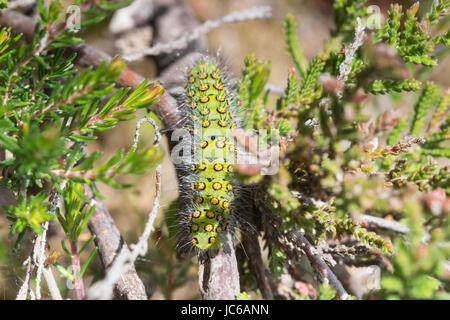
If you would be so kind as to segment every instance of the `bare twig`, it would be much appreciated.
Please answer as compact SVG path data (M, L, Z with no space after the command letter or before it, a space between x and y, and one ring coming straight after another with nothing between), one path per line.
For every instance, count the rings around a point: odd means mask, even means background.
M266 269L263 262L261 254L261 248L256 233L248 231L243 237L243 244L247 253L249 257L248 261L252 269L255 273L256 279L258 283L258 286L264 299L269 300L273 300L274 296L272 290L270 280L266 273Z
M36 280L36 296L37 300L41 300L40 285L42 271L45 260L45 255L46 235L49 225L49 221L45 221L43 225L43 230L42 235L38 236L36 241L38 242L37 255L37 257L32 257L37 259L33 262L37 265Z
M357 26L355 30L355 36L354 40L345 50L345 56L344 61L340 64L339 71L338 80L344 82L346 81L348 76L351 71L351 64L355 56L356 52L363 43L365 34L365 25L362 23L360 18L358 16L357 21Z
M306 238L303 234L298 231L292 231L288 233L281 233L279 228L280 218L272 213L268 207L260 202L259 209L269 226L271 226L271 231L275 233L275 236L283 248L291 256L296 256L299 250L305 253L312 266L322 280L324 282L333 286L337 294L339 299L345 299L349 296L340 282L321 256L319 252Z
M40 283L41 277L44 267L45 262L45 258L46 237L49 225L49 221L45 221L43 225L43 230L42 234L40 238L39 246L37 250L37 259L34 261L37 266L36 279L36 296L39 301L40 299ZM50 194L49 199L50 203L49 210L50 212L54 212L58 204L60 198L58 192L54 189ZM63 181L60 186L61 189L64 189L67 181ZM50 288L51 284L48 284ZM46 277L46 281L48 280ZM59 295L59 290L58 293ZM52 296L53 298L53 293Z
M189 43L212 30L226 23L238 22L256 19L263 19L271 16L271 7L267 6L260 7L255 7L233 12L215 20L207 20L206 22L176 39L167 43L159 43L154 46L142 51L123 56L126 60L131 61L137 60L147 55L157 56L163 53L170 53L174 51L186 48Z
M379 217L364 214L360 214L357 218L358 219L362 222L365 222L370 225L375 225L378 227L385 229L391 230L396 232L405 234L410 232L409 228L403 224L393 220L389 220Z
M71 255L72 253L71 262L72 270L74 277L74 284L77 297L78 300L84 300L85 298L85 292L83 280L81 276L81 272L80 259L78 252L77 240L73 240L75 241L71 241Z
M50 294L53 300L62 300L62 297L52 272L51 270L51 266L49 265L47 267L42 268L42 273L47 284L47 286L50 292Z
M52 263L47 263L47 261L44 261L42 269L42 273L50 293L50 297L54 300L63 300L59 288L57 284L51 268Z
M45 262L45 258L46 236L49 225L49 221L45 221L42 226L43 230L41 235L37 235L34 240L34 243L31 255L25 260L24 265L26 264L27 266L26 280L20 289L18 294L16 298L18 300L26 299L27 293L31 293L33 292L30 285L32 271L36 268L36 279L35 292L36 290L35 298L40 301L41 297L41 292L40 288L41 278L43 271ZM54 212L55 209L59 200L59 196L56 190L53 190L49 197L50 204L49 209L50 212ZM62 188L64 188L65 182L62 183Z
M133 266L138 255L146 255L148 239L154 228L153 224L159 207L160 193L161 165L158 165L156 169L156 193L155 198L151 212L149 213L149 217L144 231L137 244L132 246L132 252L122 250L116 258L112 265L107 271L106 277L101 281L94 284L88 291L89 297L93 299L110 299L113 292L114 285L131 266Z
M16 297L16 300L26 300L29 293L33 301L34 294L30 284L32 271L33 270L32 265L31 257L29 257L24 261L23 265L27 265L26 276L24 282L19 291Z
M88 222L88 227L91 233L97 236L94 241L99 249L100 258L105 269L109 268L112 264L117 256L122 252L129 254L129 248L121 236L119 231L112 218L103 201L95 199L96 204L94 212ZM119 299L136 300L146 300L147 298L144 285L132 265L124 275L123 273L121 277L115 284L115 294ZM92 191L86 189L88 197L93 197Z
M135 245L131 245L132 251L122 250L115 259L110 268L108 268L105 278L101 281L94 284L88 291L90 298L97 299L110 299L112 295L114 285L133 265L139 255L145 256L148 246L148 240L154 228L154 224L160 204L161 186L161 176L162 166L160 163L156 169L156 176L155 197L152 208L148 216L148 220L145 227L144 231ZM155 146L159 144L160 137L159 130L153 119L146 117L138 121L134 141L132 146L129 151L133 153L136 149L139 137L139 132L142 122L146 121L152 124L155 128Z
M345 50L345 56L344 61L340 64L339 69L339 74L335 82L336 86L335 93L340 100L343 96L344 84L347 80L348 76L352 69L351 64L355 57L356 51L360 48L363 43L365 35L365 26L362 22L358 16L357 21L357 26L355 30L355 37L353 41ZM322 99L322 102L326 102L326 100Z
M155 146L159 145L159 143L161 139L161 134L156 123L153 119L148 117L143 117L145 118L142 118L137 122L136 127L133 144L129 152L133 152L136 150L139 138L140 132L140 128L142 124L142 123L147 122L151 124L155 129L155 135L153 144Z
M345 300L348 296L348 294L343 287L341 283L322 258L317 251L310 243L300 232L296 231L292 231L286 235L286 239L288 239L295 244L305 252L310 262L313 267L321 277L323 282L331 285L335 289L339 299Z

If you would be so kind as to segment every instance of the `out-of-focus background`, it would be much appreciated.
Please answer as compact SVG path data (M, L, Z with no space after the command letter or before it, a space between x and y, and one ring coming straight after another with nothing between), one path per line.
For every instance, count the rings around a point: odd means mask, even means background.
M215 55L218 50L231 69L231 76L239 77L244 57L249 54L254 54L258 59L269 60L271 64L270 84L284 86L286 81L288 68L294 67L285 50L282 22L287 12L295 15L299 24L298 37L307 59L311 58L323 49L323 45L329 36L329 32L333 27L333 9L331 0L187 0L197 18L201 22L219 17L232 11L262 5L270 5L272 9L272 18L224 25L208 33L207 37L210 54ZM143 230L147 215L152 205L154 190L154 172L150 171L145 175L138 177L123 177L121 181L136 184L133 188L118 190L105 185L99 185L107 206L123 236L128 243L135 242ZM152 244L150 253L144 258L139 258L136 266L153 299L182 299L199 298L197 279L197 268L194 261L186 262L186 281L179 287L165 283L172 266L179 263L162 242L152 238L159 248ZM0 299L13 299L22 283L25 271L21 264L29 253L30 249L26 245L28 241L24 239L22 249L16 254L12 254L11 249L14 239L8 240L9 223L2 212L0 216ZM129 148L132 142L136 121L119 124L115 129L106 132L88 146L89 150L101 150L106 160L120 148ZM90 44L112 55L119 54L127 43L110 32L108 26L110 18L103 23L83 32L82 37ZM157 225L161 224L164 211L177 196L177 184L173 167L168 156L167 143L163 143L165 154L162 179L162 205L158 218ZM157 77L155 63L150 56L130 64L131 68L150 79ZM432 74L432 79L444 87L450 86L450 57L447 57ZM92 282L101 278L104 274L97 256L85 280L87 287ZM63 251L60 244L62 232L53 226L49 235L50 251ZM416 1L380 1L368 1L379 8L384 14L391 3L396 2L408 7ZM152 140L152 129L144 128L140 145L150 144ZM153 40L153 30L149 27L141 30L147 42ZM62 254L61 265L68 265L67 257ZM60 287L65 288L65 280L61 280ZM87 230L84 239L90 238ZM429 1L419 1L423 4Z

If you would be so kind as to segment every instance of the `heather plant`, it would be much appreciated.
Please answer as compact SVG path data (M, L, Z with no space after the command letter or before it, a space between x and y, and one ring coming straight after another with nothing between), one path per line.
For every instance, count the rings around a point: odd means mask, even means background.
M277 299L355 299L350 283L345 283L339 266L360 267L377 266L381 271L379 286L358 295L362 299L449 299L449 220L449 119L450 91L430 79L431 71L438 66L449 47L448 25L450 1L425 1L406 8L393 4L377 29L367 27L374 16L364 0L335 0L334 5L334 27L323 50L310 59L306 58L297 37L297 22L294 15L286 15L283 25L286 48L294 66L286 72L286 87L275 93L268 84L271 64L249 54L242 63L242 73L232 89L236 97L241 129L269 133L272 146L279 146L279 167L275 174L265 175L261 168L235 168L246 209L234 227L236 253L225 259L235 260L240 289L231 297L241 300L254 298ZM164 209L164 216L150 239L159 199L162 152L157 144L137 149L140 121L134 143L128 151L121 150L98 166L101 152L87 152L86 144L101 132L113 129L119 121L132 120L139 109L145 109L156 103L161 108L169 101L160 84L145 80L133 90L117 87L118 78L125 69L125 62L117 57L94 68L77 68L77 56L72 49L82 43L75 29L66 24L67 16L57 0L47 5L37 0L39 15L32 38L27 42L7 27L0 31L0 110L1 186L13 192L18 202L4 207L10 223L10 237L16 251L23 250L24 239L33 239L33 248L26 266L25 286L21 288L18 298L41 298L39 285L42 271L47 283L49 269L54 265L59 275L72 283L79 299L86 298L83 279L93 258L100 250L93 230L90 238L81 240L80 236L103 198L96 186L97 181L116 187L127 187L116 178L121 175L142 173L155 169L157 180L154 206L143 235L128 257L116 259L115 265L107 269L105 280L93 285L90 298L111 297L94 295L117 281L124 267L133 266L139 254L152 263L135 266L142 278L152 280L167 299L173 298L174 290L186 284L190 268L197 262L182 255L177 240L177 215L183 198ZM129 3L80 1L73 2L82 9L81 29L98 23L114 10ZM49 252L43 245L50 220L59 225L64 233L60 251L72 260L70 265L62 265L58 252ZM174 121L160 112L158 116L170 128ZM84 260L80 262L80 254L93 247ZM200 251L197 264L204 266L204 257ZM153 114L144 120L156 126ZM52 299L58 299L58 293L50 289ZM155 244L146 252L148 239ZM201 288L203 297L210 297L205 288ZM226 281L228 274L217 274Z
M284 21L286 47L295 68L289 71L286 90L274 107L269 105L264 87L269 73L268 63L251 56L246 58L238 88L238 94L246 112L246 128L279 129L284 150L280 157L280 171L275 175L244 178L247 182L258 183L261 188L254 207L268 209L278 221L275 225L260 214L265 245L269 250L271 273L280 277L289 274L300 283L306 281L291 268L298 257L292 248L292 230L301 230L331 266L343 262L349 266L377 264L383 268L380 291L370 295L377 298L416 299L448 298L448 275L445 270L448 257L448 188L449 184L448 153L448 126L449 92L428 79L431 70L448 47L449 39L447 22L449 1L435 1L426 8L427 12L418 17L419 1L406 10L398 5L392 5L384 22L378 30L370 31L364 24L370 17L364 1L335 1L335 28L325 50L307 62L296 36L297 21L289 14ZM389 97L394 109L368 114L365 105L377 103L379 96ZM383 61L383 52L389 49L396 53L389 61ZM291 285L289 298L297 298L299 289ZM273 239L280 239L280 231L286 239L277 243ZM250 266L247 277L254 280ZM399 108L402 103L411 107Z
M68 266L64 266L53 260L59 272L75 284L79 300L85 298L82 278L87 267L97 250L93 249L83 264L79 257L94 239L94 235L86 241L80 241L79 238L95 208L95 203L85 190L89 188L95 197L103 198L93 183L102 182L117 187L126 187L116 180L117 176L127 174L140 174L156 166L161 157L160 151L152 145L136 152L136 146L128 151L118 150L115 155L99 166L96 161L103 156L98 150L89 154L86 149L86 142L97 138L95 133L113 129L119 121L127 121L134 118L136 110L148 107L157 101L163 90L159 84L145 81L135 90L115 87L114 81L125 67L125 63L119 58L103 63L95 70L90 69L78 70L73 63L76 55L68 52L67 47L78 45L83 41L75 35L77 31L64 22L65 11L58 1L52 1L48 7L41 1L36 1L40 16L30 43L21 42L21 35L13 34L10 28L4 28L0 31L1 51L1 127L0 146L2 153L1 169L1 185L10 189L17 195L17 204L4 207L10 223L10 238L15 241L14 251L19 249L26 232L36 235L32 256L36 260L28 262L28 267L44 264L39 259L48 259L52 253L38 246L40 239L45 239L49 221L56 217L66 236L61 243L62 250L73 262ZM105 1L100 3L78 2L73 3L83 7L83 20L80 27L85 28L104 19L110 11L127 4L113 4ZM22 298L26 298L33 291L27 290ZM36 298L40 298L39 287L36 287Z

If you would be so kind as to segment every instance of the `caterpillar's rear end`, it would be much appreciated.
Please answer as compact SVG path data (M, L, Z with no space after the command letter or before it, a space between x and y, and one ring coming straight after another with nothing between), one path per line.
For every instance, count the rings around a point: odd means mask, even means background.
M233 207L234 193L232 179L233 166L236 156L236 150L234 140L231 133L234 126L233 99L227 86L225 78L217 66L212 62L206 59L197 60L187 74L185 93L186 97L184 110L188 119L186 126L191 135L191 147L192 155L189 159L187 176L184 180L189 203L184 214L190 239L194 246L201 250L217 248L222 245L220 234L230 229L230 221L233 214Z

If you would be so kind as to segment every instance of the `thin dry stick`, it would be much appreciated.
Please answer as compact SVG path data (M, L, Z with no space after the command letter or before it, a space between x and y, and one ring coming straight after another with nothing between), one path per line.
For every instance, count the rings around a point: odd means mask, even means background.
M45 221L43 225L43 229L42 234L40 237L39 246L36 251L37 255L36 260L34 260L35 265L37 265L36 280L36 296L39 301L41 299L40 288L40 283L41 277L45 262L45 256L46 238L47 232L49 225L49 221ZM49 209L50 212L54 212L58 204L60 196L56 190L52 190L52 191L49 197L50 204ZM65 186L67 181L63 181L60 186L63 190Z
M29 257L24 261L23 265L27 265L26 277L25 278L24 282L19 291L16 297L16 300L26 300L29 293L33 301L34 294L30 284L31 278L32 268L32 264L31 257Z
M344 61L340 64L339 69L339 74L337 78L342 83L346 82L349 75L352 69L351 64L354 59L356 52L361 46L363 43L365 35L365 25L362 23L360 18L358 16L357 21L357 26L355 30L355 36L354 40L345 50L345 56ZM343 93L342 89L336 89L338 98L342 98Z
M159 43L154 46L141 51L124 56L125 59L129 61L135 61L147 55L156 56L165 53L170 53L174 51L186 48L189 43L212 30L226 23L238 22L257 19L263 19L271 17L271 7L267 6L260 6L233 12L215 20L208 20L201 25L178 38L168 43Z
M324 283L329 284L335 289L339 299L345 299L349 296L340 282L332 271L320 255L318 251L306 238L303 234L298 231L292 231L286 234L281 233L279 230L280 217L273 214L269 208L265 204L260 204L259 209L265 219L272 228L276 235L280 244L291 254L295 256L299 250L304 251L311 265Z
M274 295L272 291L270 280L266 273L266 269L264 265L263 260L261 253L261 249L258 238L256 233L252 232L251 230L247 230L247 234L243 233L243 244L246 251L249 257L248 261L252 269L255 273L256 281L257 279L258 286L264 299L269 300L274 300Z
M294 231L287 234L286 237L289 240L294 243L305 252L310 262L313 267L317 272L322 279L323 283L330 284L334 288L337 294L339 299L344 300L349 296L343 287L341 283L322 258L317 251L305 237L298 231Z
M27 271L26 278L16 298L18 300L26 299L28 292L33 297L33 292L30 285L31 275L34 269L37 269L36 273L35 298L40 301L41 297L41 293L40 284L45 262L45 258L46 236L49 225L49 221L45 221L42 226L43 227L42 234L35 237L34 244L31 255L25 260L24 265L27 264ZM53 190L49 197L50 204L49 209L50 212L54 212L59 200L59 195L56 190ZM58 294L52 289L54 299L61 299L58 289ZM66 183L66 182L65 181L60 185L63 189ZM53 280L48 277L50 276L47 271L47 277L51 282ZM52 277L55 283L53 276Z
M40 287L40 283L42 272L43 267L45 259L45 254L46 234L48 229L49 223L49 221L45 221L43 225L43 231L41 236L39 237L38 244L36 260L33 262L37 265L36 280L36 284L35 288L36 292L36 296L37 300L41 299Z
M81 271L80 258L78 254L78 251L77 240L73 240L75 241L71 241L71 255L72 253L71 262L72 270L74 278L74 284L77 297L78 300L84 300L85 298L85 292L83 280L81 276Z
M116 258L111 267L107 270L107 274L103 280L96 283L89 289L88 293L90 298L95 299L111 299L114 285L130 267L134 265L134 263L139 255L145 256L148 246L148 240L154 228L154 224L160 205L161 183L161 178L162 166L160 163L156 168L156 176L155 197L152 208L148 216L148 220L145 227L144 231L136 244L130 246L133 251L121 251L119 255ZM154 126L155 130L155 141L154 145L157 146L160 140L160 135L158 127L153 119L146 117L139 120L136 127L136 131L133 144L129 152L133 152L136 150L139 137L139 132L142 122L148 122Z
M88 222L88 227L91 233L96 236L94 240L96 245L99 249L100 258L105 269L110 267L119 253L123 251L129 252L128 246L121 236L119 231L105 205L103 201L94 198L93 192L88 188L86 188L86 196L93 199L96 203L94 212ZM136 272L135 267L130 267L127 273L123 275L115 284L115 298L130 300L146 300L147 296L144 285ZM93 187L97 187L94 182Z
M128 271L129 267L133 265L138 255L145 255L147 251L147 244L149 236L154 229L154 222L159 206L161 179L161 165L158 165L156 169L156 194L152 209L149 216L145 229L137 244L131 246L132 250L131 252L127 251L122 251L108 270L105 278L101 281L94 284L88 291L88 296L93 299L111 299L113 292L114 284L121 278L122 274Z
M401 223L393 220L389 220L379 217L364 214L360 214L357 219L370 225L375 225L381 228L391 230L396 232L405 234L410 232L410 229L408 227Z
M360 18L358 16L357 21L357 26L355 30L355 36L354 40L345 50L345 56L344 61L340 64L339 69L339 74L337 80L336 88L334 91L336 95L339 99L343 99L343 91L345 87L344 83L347 79L352 69L351 64L355 56L356 52L363 43L365 34L365 25L362 23ZM331 102L329 94L319 100L319 104L320 108L324 110L328 115L331 115L331 108L330 106ZM335 134L337 130L333 123L330 123L330 130L332 134Z
M26 277L23 284L19 290L16 300L26 300L29 293L31 298L40 300L41 297L40 292L40 285L41 269L36 279L36 296L31 287L31 275L34 270L35 266L39 266L38 259L41 255L41 249L42 243L45 248L45 237L48 226L48 221L43 226L43 230L42 235L37 235L34 239L34 243L32 251L29 257L24 261L23 265L27 265Z
M351 71L351 64L354 59L356 51L360 48L363 43L365 34L365 26L362 22L358 16L357 21L357 26L355 30L355 36L354 40L345 50L345 56L344 61L340 64L339 71L338 80L344 82L347 80L348 76Z
M47 284L47 286L50 292L50 294L53 300L62 300L62 296L61 295L55 279L51 270L51 265L47 265L49 266L42 268L42 273Z

